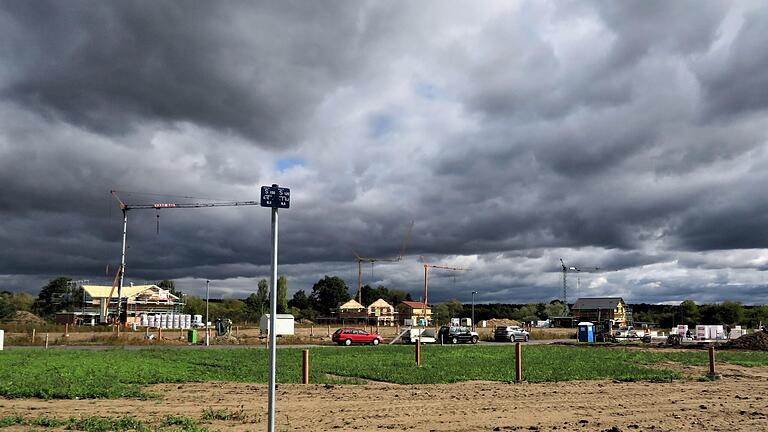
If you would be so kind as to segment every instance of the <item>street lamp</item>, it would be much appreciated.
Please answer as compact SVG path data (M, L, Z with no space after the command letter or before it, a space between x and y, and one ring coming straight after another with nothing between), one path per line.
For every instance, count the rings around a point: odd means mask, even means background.
M210 347L210 343L209 318L209 285L210 281L206 279L206 306L205 325L205 329L206 333L205 338L205 345Z
M475 291L472 291L472 318L471 316L472 322L472 330L475 331L475 316L474 312L475 300L474 301L475 295L479 292Z

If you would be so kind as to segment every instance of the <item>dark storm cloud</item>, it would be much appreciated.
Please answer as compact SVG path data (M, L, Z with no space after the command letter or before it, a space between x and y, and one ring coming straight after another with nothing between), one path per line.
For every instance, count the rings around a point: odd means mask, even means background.
M225 4L200 1L178 3L132 2L109 3L95 2L61 3L51 2L4 2L4 33L6 59L12 56L14 65L7 68L1 95L42 113L109 135L129 133L141 121L186 121L241 134L261 144L271 146L288 144L301 134L304 116L309 115L327 87L355 68L358 53L349 41L356 38L354 9L337 3L311 4L229 2ZM342 41L347 41L343 50L335 49Z
M397 257L410 220L416 223L403 261L364 268L364 282L421 292L423 269L417 257L473 270L460 275L435 272L431 300L469 299L466 293L480 289L479 301L548 301L561 295L559 260L603 270L581 275L581 294L623 295L641 301L673 300L682 296L716 300L721 288L737 299L756 295L768 260L760 251L768 241L762 230L768 205L759 193L766 182L764 52L766 11L758 5L711 2L523 2L518 4L429 2L295 3L6 2L0 8L0 237L0 283L18 290L60 274L107 281L120 258L121 219L109 189L239 200L255 199L259 185L277 182L293 188L292 208L281 213L281 271L290 276L290 290L307 289L324 274L339 274L354 288L358 272L353 256ZM246 295L269 266L269 212L251 208L161 211L158 234L156 212L129 212L127 277L136 282L173 278L191 292L200 292L200 280L211 279L229 296ZM170 202L181 198L122 193L128 203Z

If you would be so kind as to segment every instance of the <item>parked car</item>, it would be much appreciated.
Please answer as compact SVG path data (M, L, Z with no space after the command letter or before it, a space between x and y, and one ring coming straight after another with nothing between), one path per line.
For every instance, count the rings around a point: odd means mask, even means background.
M469 343L476 344L479 340L479 336L477 332L471 331L470 328L462 326L443 326L439 329L438 338L444 343L449 343L453 344L462 343Z
M518 341L527 342L529 339L529 332L525 330L518 326L497 326L494 331L494 341L505 341L514 342Z
M402 343L409 344L416 343L417 338L421 344L430 343L435 343L436 341L435 334L433 329L420 329L417 328L413 329L409 329L401 338Z
M355 328L341 328L336 330L332 336L332 341L340 345L364 344L379 345L384 339L379 335L370 333L364 330Z

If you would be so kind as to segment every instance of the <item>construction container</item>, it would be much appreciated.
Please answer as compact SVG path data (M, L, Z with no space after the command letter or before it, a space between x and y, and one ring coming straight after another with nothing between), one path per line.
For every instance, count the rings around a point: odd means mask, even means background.
M728 335L729 339L736 339L746 334L745 330L741 328L742 327L737 325L732 329L731 330L730 334Z
M198 338L198 333L196 329L189 329L187 332L187 340L188 342L193 344L197 344Z
M290 314L276 314L276 335L294 335L294 316ZM263 334L267 334L269 330L269 314L263 314L260 320L260 332Z
M712 340L725 339L725 333L723 325L696 325L696 336L697 340Z
M595 341L594 328L594 324L590 322L582 322L578 324L578 341L581 342L594 343Z

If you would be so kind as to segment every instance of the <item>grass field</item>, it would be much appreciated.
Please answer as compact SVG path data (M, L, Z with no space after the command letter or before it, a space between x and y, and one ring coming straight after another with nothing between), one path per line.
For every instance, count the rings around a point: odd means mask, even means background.
M152 349L136 350L112 349L103 351L19 349L0 352L0 396L12 398L28 397L49 398L140 398L153 397L141 386L158 383L224 381L266 383L267 379L267 351L263 349ZM425 346L422 350L422 368L416 368L414 360L414 346L346 347L315 348L311 350L311 383L333 383L372 380L404 384L448 383L471 380L514 381L514 346L505 346ZM525 380L533 382L604 379L663 381L686 378L682 373L649 366L663 362L702 365L707 364L707 353L702 351L682 352L655 352L642 350L530 345L523 347L523 371ZM301 379L301 349L278 349L278 383L298 383ZM734 352L719 352L718 361L747 366L768 366L768 353Z

